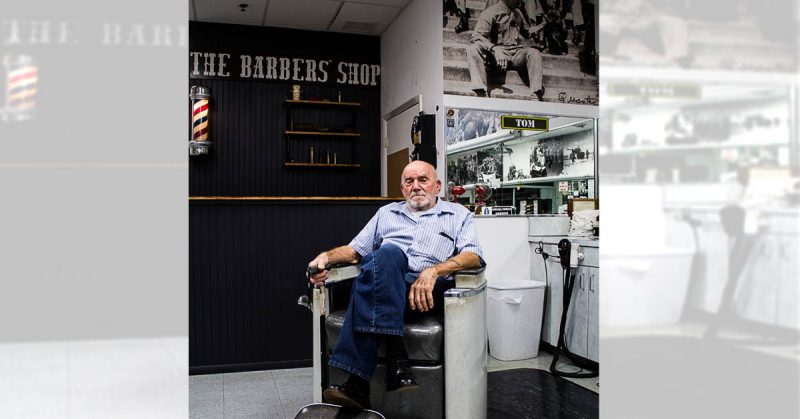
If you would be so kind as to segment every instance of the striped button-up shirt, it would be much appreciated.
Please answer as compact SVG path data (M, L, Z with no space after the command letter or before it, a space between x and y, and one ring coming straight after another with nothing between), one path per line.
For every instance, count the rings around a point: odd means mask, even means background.
M470 251L482 258L482 253L478 240L471 212L462 205L439 200L433 208L417 217L413 216L405 201L382 206L363 229L348 245L363 257L376 250L383 244L394 244L403 250L407 257L409 269L414 272L420 272L426 268L446 260L455 253Z

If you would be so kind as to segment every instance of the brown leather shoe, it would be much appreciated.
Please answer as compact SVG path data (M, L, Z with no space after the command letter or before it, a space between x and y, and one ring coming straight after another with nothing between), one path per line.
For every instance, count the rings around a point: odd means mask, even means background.
M368 393L364 394L360 392L353 386L347 383L340 385L332 385L323 391L323 397L326 402L344 407L360 409L370 409L370 398Z

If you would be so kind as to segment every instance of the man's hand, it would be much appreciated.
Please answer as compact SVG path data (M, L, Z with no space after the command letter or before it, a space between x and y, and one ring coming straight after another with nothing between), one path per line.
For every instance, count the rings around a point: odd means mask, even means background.
M315 267L320 271L315 274L309 276L309 281L312 285L316 285L324 282L328 277L328 272L326 269L330 261L327 252L323 252L308 264L309 267Z
M309 276L309 282L314 285L322 284L328 278L328 272L327 267L333 264L344 263L348 263L353 264L358 263L361 257L351 246L345 245L321 253L313 260L309 262L308 267L313 267L317 268L319 272Z
M493 52L497 66L502 70L506 71L509 58L505 53L501 49L497 48L493 48Z
M408 301L411 309L425 312L434 308L434 302L432 292L438 276L437 270L433 267L429 267L421 272L417 279L411 287L408 297Z

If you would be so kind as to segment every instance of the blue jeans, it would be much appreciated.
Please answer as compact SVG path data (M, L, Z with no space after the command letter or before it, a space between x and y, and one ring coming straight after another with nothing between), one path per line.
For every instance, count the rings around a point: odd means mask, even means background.
M400 248L394 245L388 244L364 257L362 261L362 271L352 285L350 301L337 345L329 361L329 365L338 368L367 380L371 379L377 364L377 355L378 347L384 335L393 335L402 336L404 317L417 316L417 312L406 313L406 302L409 289L417 278L418 273L408 271L406 256ZM454 286L453 282L439 276L434 289L434 313L442 312L444 291Z

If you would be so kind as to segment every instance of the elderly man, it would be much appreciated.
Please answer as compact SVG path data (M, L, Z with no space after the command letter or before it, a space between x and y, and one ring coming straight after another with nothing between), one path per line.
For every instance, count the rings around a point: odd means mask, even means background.
M401 188L406 201L384 205L349 244L322 253L309 263L309 267L316 267L321 271L310 277L310 283L317 284L326 280L328 265L342 262L361 263L362 273L355 279L340 338L329 364L351 374L343 385L333 385L324 391L325 401L349 407L369 408L369 382L377 364L377 352L380 341L385 339L387 352L387 391L411 390L418 386L410 368L402 337L404 316L441 311L444 292L453 286L453 281L446 278L455 271L480 267L483 263L471 213L463 206L437 199L442 186L432 165L422 161L414 161L405 167L401 176Z
M543 101L544 89L542 82L543 73L542 66L542 56L538 50L525 46L523 42L524 38L542 29L544 24L529 28L526 19L518 6L519 0L501 0L486 9L479 16L471 37L471 44L467 49L467 58L472 90L479 96L487 96L489 91L486 66L491 65L503 71L509 69L522 70L527 74L531 97Z

